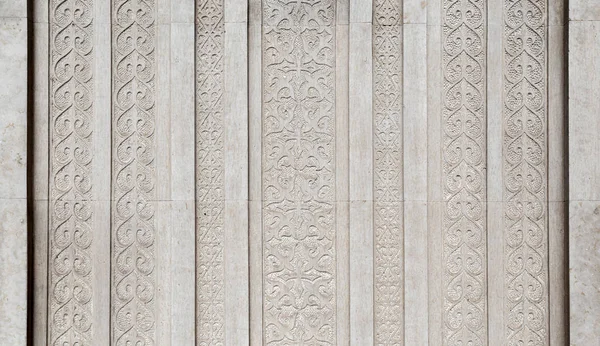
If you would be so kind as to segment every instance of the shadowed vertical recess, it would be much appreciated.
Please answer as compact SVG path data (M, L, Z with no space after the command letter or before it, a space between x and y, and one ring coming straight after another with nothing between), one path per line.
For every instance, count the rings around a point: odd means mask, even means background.
M548 268L548 254L547 181L548 163L547 136L548 132L547 111L547 0L504 0L504 109L503 124L505 255L505 329L507 345L549 345Z
M50 103L49 128L50 134L49 153L50 157L49 192L48 337L48 345L74 344L93 345L92 334L92 279L93 273L91 248L93 237L93 184L91 175L93 159L92 142L94 115L93 73L94 69L93 54L94 41L93 0L51 0L49 6Z
M374 341L376 345L404 345L404 247L403 162L403 97L402 93L403 81L403 31L402 0L374 0L373 9L373 83L374 197L374 312Z
M335 1L305 2L290 0L272 1L266 0L262 2L263 34L263 146L262 161L263 202L264 344L271 345L303 344L336 345L336 268L335 245L336 234L335 195Z
M486 0L443 0L442 7L442 155L443 217L442 225L443 257L443 307L442 336L444 345L486 345L487 341L486 208L486 74L486 26L487 21Z
M113 89L112 158L112 225L111 340L114 345L136 345L145 346L154 345L156 334L155 300L156 292L155 272L156 202L155 132L156 114L156 4L154 0L112 0L112 85Z
M224 7L223 0L196 0L196 188L196 344L201 345L225 345L224 274L224 207L225 203L223 118L224 114L223 100L224 78Z

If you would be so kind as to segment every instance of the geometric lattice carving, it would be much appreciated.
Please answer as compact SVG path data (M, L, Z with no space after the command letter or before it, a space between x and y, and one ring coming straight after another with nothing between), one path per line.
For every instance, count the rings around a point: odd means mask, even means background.
M505 282L505 318L507 345L549 345L548 327L548 231L546 211L547 205L547 105L546 92L547 64L546 60L547 0L504 0L504 123L503 133L504 171Z
M443 79L442 102L442 178L444 206L443 211L443 323L442 332L444 345L487 345L486 286L486 143L486 83L486 57L485 32L487 15L485 1L453 0L444 0L442 16L442 71Z
M112 324L112 342L116 345L154 345L155 335L155 236L156 184L155 151L156 92L155 67L156 52L155 33L156 3L152 0L112 0L112 17L113 61L112 65L113 103L113 147L112 160L113 164L112 181L113 198L112 207L112 278L111 286Z
M264 1L263 5L263 135L263 160L262 167L263 205L264 337L266 345L311 344L336 345L335 244L335 44L335 0L301 2L296 0Z
M224 162L223 119L223 48L224 21L223 14L223 0L197 0L196 17L196 243L196 296L196 339L198 345L225 345L224 332L224 269L223 265L224 239Z
M91 249L93 228L92 183L92 136L94 112L93 66L93 0L65 1L51 0L50 5L50 70L50 127L49 230L49 242L48 345L93 345L92 334L92 254Z
M374 281L375 345L404 345L404 274L403 243L404 239L403 224L403 152L402 99L403 81L402 68L403 64L402 53L402 3L398 0L374 0L373 9L373 62L374 162L374 225L375 233L374 264L375 272Z

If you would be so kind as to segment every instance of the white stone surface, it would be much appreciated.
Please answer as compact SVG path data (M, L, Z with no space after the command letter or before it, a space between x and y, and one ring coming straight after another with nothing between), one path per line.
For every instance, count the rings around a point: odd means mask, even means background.
M448 0L323 0L319 2L283 0L31 1L31 51L27 51L27 22L24 1L0 0L0 74L7 82L1 86L0 151L0 343L25 344L27 301L27 222L31 222L32 314L31 339L36 346L59 342L106 345L124 342L161 345L270 345L293 344L345 345L490 345L517 344L564 345L570 341L572 345L598 345L598 245L600 173L596 166L600 126L597 80L600 63L600 9L596 0L571 0L568 19L564 0L519 1L532 12L527 22L512 10L513 0L475 2ZM566 24L569 24L569 138L566 133ZM474 17L455 17L457 4ZM568 316L567 278L570 274L571 308ZM27 56L34 60L28 86ZM33 150L27 162L27 134ZM27 111L33 121L27 129Z
M569 289L570 303L570 344L574 346L587 345L600 345L600 205L600 168L598 164L600 137L600 93L597 86L600 79L600 13L595 13L593 9L598 3L594 1L576 1L569 4L570 19L569 26L569 120L568 140L569 144ZM587 13L579 18L573 14Z
M27 173L28 158L27 154L28 98L28 54L27 47L28 27L25 1L0 1L0 78L2 82L0 86L0 296L0 343L8 345L25 345L27 340L28 280L28 228Z

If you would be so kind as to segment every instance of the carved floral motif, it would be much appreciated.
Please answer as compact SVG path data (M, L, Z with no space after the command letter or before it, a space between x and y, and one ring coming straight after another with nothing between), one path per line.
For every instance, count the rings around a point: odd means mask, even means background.
M148 346L155 344L155 236L156 182L155 159L155 82L155 10L156 5L153 0L112 0L113 58L113 154L112 259L112 340L115 345L131 345Z
M265 344L271 345L307 344L332 345L336 344L335 273L335 134L335 36L334 25L335 11L334 0L263 0L263 200L264 205L263 228L264 310Z
M486 166L486 118L485 97L486 59L485 32L487 12L485 0L444 0L442 18L442 72L443 76L442 107L442 154L443 176L442 180L444 204L443 215L443 345L470 345L475 346L487 344L486 287L486 220L485 216Z
M402 345L404 341L404 273L403 243L404 239L403 226L403 162L402 95L403 80L402 75L402 5L400 0L375 0L373 10L373 75L374 145L374 216L375 236L374 263L375 273L374 280L375 345Z
M196 288L197 299L196 304L196 339L198 345L224 345L224 321L225 317L224 304L224 275L223 258L224 246L223 211L224 207L223 106L223 37L224 31L223 8L223 0L203 0L197 2L196 15L196 177Z
M93 74L93 0L51 0L50 5L50 149L49 248L48 345L92 345L92 254L91 247L93 235L92 176L92 144L94 109Z
M505 207L504 214L505 236L505 317L507 345L548 345L548 234L546 211L547 195L547 149L546 60L547 0L504 0L504 186Z

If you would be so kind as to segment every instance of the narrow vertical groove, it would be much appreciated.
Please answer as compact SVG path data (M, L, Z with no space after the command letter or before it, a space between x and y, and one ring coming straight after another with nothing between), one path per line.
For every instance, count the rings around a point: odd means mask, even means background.
M224 188L224 159L223 114L224 64L223 60L224 46L224 0L197 0L196 5L196 217L196 344L201 345L221 345L225 344L224 274L224 207L225 203Z
M92 150L93 121L94 116L93 67L93 0L52 0L50 4L49 25L50 82L49 157L50 164L49 185L49 260L48 275L49 279L48 296L48 344L53 345L73 344L92 345L92 297L93 293L92 280L93 273L91 244L93 229L93 184L91 175L93 155Z
M156 107L156 4L154 0L112 0L112 7L112 88L113 119L112 134L112 190L113 198L111 212L112 228L111 337L113 345L153 345L156 339L155 283L156 191L156 147L155 143Z
M442 12L442 141L443 231L443 313L442 336L444 345L468 344L473 345L487 345L486 238L486 86L486 30L487 16L485 0L444 0Z
M263 156L262 173L264 205L263 209L264 331L265 345L316 343L323 345L336 345L335 237L336 233L335 197L335 0L325 0L314 4L293 0L263 1Z
M376 345L400 345L404 343L404 240L403 220L404 216L403 195L403 123L402 119L403 55L402 5L401 0L374 0L373 11L373 104L374 212L374 317L374 341Z
M504 0L504 105L503 128L505 245L505 304L507 345L549 345L548 280L547 159L547 93L546 89L547 67L547 0Z

